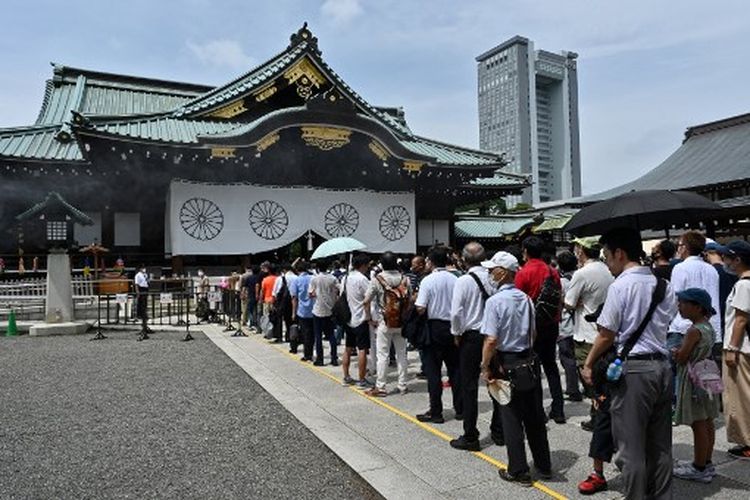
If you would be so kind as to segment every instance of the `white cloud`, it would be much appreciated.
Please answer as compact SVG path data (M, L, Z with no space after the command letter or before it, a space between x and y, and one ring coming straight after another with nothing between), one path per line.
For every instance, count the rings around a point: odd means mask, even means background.
M348 23L360 15L364 11L359 0L326 0L321 7L321 12L324 18L330 18L334 24L346 24Z
M203 63L207 65L218 66L225 66L234 69L248 69L255 64L254 59L245 53L242 47L237 41L225 39L216 39L200 44L188 41L187 46L194 55Z

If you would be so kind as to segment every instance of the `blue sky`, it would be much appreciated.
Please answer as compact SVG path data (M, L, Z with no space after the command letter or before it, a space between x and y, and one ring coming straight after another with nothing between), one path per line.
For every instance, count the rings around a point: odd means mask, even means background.
M518 33L535 41L535 47L557 52L564 49L579 53L579 92L584 193L596 192L632 179L654 167L680 145L685 127L750 111L750 4L744 0L695 1L519 0L512 1L306 0L243 1L221 0L99 1L5 0L1 16L0 127L29 124L35 119L42 99L44 81L51 76L50 61L77 67L198 83L222 84L280 51L288 44L288 36L308 20L328 63L367 100L376 105L403 105L411 128L419 134L462 145L478 147L478 131L475 56Z

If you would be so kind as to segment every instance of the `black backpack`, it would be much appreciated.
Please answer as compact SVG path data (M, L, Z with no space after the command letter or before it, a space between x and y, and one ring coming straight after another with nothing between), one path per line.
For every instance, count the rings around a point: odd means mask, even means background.
M345 277L343 283L342 292L332 308L332 315L336 323L341 326L346 326L351 319L351 311L348 304L346 289L346 285L347 277Z
M548 267L549 272L547 277L544 280L540 292L535 301L535 321L538 333L543 328L557 325L559 318L562 295L562 291L560 283L555 281L552 269Z

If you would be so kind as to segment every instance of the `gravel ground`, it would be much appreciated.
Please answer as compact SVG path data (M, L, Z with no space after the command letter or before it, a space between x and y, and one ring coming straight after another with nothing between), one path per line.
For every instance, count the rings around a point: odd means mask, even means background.
M182 331L158 332L145 342L135 342L135 333L107 332L108 340L93 342L84 337L0 337L0 497L5 498L338 498L379 498L381 496L200 333L194 342L182 343Z

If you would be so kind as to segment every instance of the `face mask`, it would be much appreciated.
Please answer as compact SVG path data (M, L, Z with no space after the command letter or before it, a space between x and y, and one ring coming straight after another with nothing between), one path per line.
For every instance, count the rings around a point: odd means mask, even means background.
M199 270L198 275L199 277L203 277L204 276L204 272L200 271Z
M730 266L725 263L724 262L723 267L724 271L728 274L732 275L736 275L736 272L730 268Z

